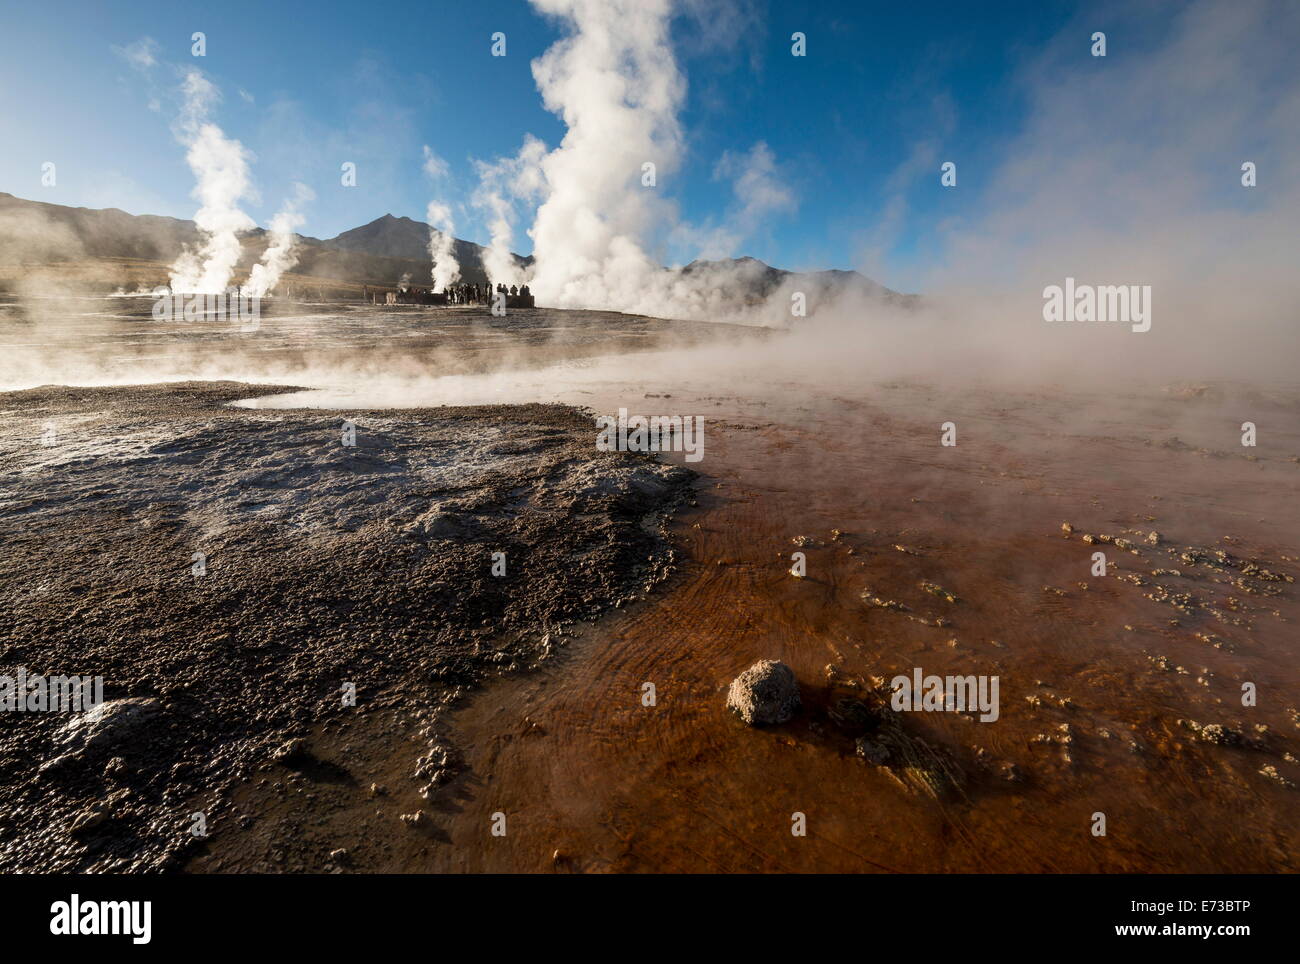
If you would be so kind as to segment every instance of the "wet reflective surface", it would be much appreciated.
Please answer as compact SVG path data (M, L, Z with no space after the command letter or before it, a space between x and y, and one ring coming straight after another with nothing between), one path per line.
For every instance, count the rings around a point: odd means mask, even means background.
M381 707L315 736L314 753L351 773L351 783L313 786L311 805L254 780L239 795L254 833L217 835L192 870L268 869L266 853L296 846L323 868L333 847L349 849L355 870L1245 872L1297 870L1300 823L1296 576L1300 576L1300 392L1293 387L1147 385L1046 390L846 376L844 371L772 364L783 335L544 311L502 323L435 310L403 315L299 308L257 333L256 351L234 350L229 337L113 330L114 368L81 349L103 323L60 339L70 370L141 382L157 377L267 377L311 390L247 404L348 408L564 400L603 414L704 415L707 432L698 499L672 526L684 556L677 574L651 596L576 632L541 672L503 679L468 697L451 734L468 767L438 798L422 801L409 774L420 745L398 707ZM998 676L1001 713L993 723L956 712L903 713L905 731L948 756L962 776L950 794L921 794L900 773L862 760L836 706L918 666L925 674ZM748 728L724 708L729 681L761 657L786 661L799 679L805 711L782 727ZM9 347L31 336L27 319L4 327ZM1260 425L1259 446L1241 446L1244 419ZM422 830L396 819L420 808L430 817ZM794 552L806 557L806 577L791 576ZM941 445L942 423L952 421L957 445ZM791 835L793 814L804 814L807 836ZM490 833L496 813L508 820L504 837ZM1094 575L1095 552L1106 553L1106 575Z
M460 723L482 785L469 792L436 865L471 869L1134 872L1295 870L1300 811L1295 791L1262 770L1296 782L1295 585L1179 558L1190 547L1215 548L1294 578L1296 464L1277 458L1201 455L1161 444L1184 402L1136 399L1123 435L1056 435L1053 428L1088 400L982 395L969 398L958 419L963 432L957 448L941 448L929 390L902 386L867 397L757 406L730 398L704 463L713 487L679 531L693 561L679 584L661 599L589 635L546 680L508 682L477 699ZM1001 718L988 724L959 713L912 713L904 726L953 755L966 779L943 801L918 795L855 756L853 740L827 712L845 680L910 675L916 666L926 673L1000 677ZM723 708L729 680L760 657L791 664L801 682L806 712L786 726L754 731ZM1158 531L1160 544L1123 551L1082 542L1083 533L1121 534ZM1242 735L1237 746L1205 742L1183 720L1223 724ZM495 809L518 815L508 839L483 843L480 830ZM1092 553L1103 548L1111 559L1106 577L1091 576ZM807 579L788 575L793 550L807 554ZM790 835L793 812L807 815L808 837ZM1259 706L1241 706L1242 683L1256 684ZM640 704L646 681L656 684L657 706ZM863 591L907 609L863 605ZM1157 586L1195 601L1178 610ZM959 601L936 598L920 584L941 585ZM1106 837L1091 835L1097 812L1106 814Z

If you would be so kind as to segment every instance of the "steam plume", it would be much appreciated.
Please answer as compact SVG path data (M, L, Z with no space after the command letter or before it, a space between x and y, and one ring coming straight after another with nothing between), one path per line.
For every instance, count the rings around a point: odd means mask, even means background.
M196 249L187 247L172 267L170 280L173 291L215 293L226 289L242 252L240 235L256 226L238 206L240 200L252 196L248 165L249 154L240 142L227 138L219 127L208 119L211 108L219 98L219 92L198 70L191 70L187 75L183 87L185 103L177 128L178 139L187 147L186 159L197 180L193 195L202 204L194 219L202 239Z
M670 242L709 257L727 256L770 215L793 207L794 195L779 181L776 160L767 145L759 141L747 154L723 156L714 178L732 180L737 201L723 223L698 227L679 221L676 206L662 197L660 181L678 169L683 145L678 116L686 89L670 44L671 0L615 0L606 4L575 0L532 0L535 9L560 19L569 32L531 66L544 103L568 128L559 146L547 154L541 142L529 137L516 157L478 166L481 184L474 203L488 212L492 242L485 260L493 277L528 280L540 303L560 307L601 308L668 317L707 320L762 321L739 293L750 288L758 271L753 263L702 265L690 273L662 268L662 249ZM521 272L508 252L513 236L513 201L543 198L530 231L535 261L531 273Z
M544 186L540 163L546 152L545 143L530 135L525 135L524 143L516 157L502 159L494 163L476 162L480 183L472 202L489 214L490 243L483 253L483 260L489 279L509 285L521 284L527 280L527 274L518 264L512 250L516 217L515 200L533 200L542 194Z
M435 200L428 205L426 219L430 226L429 254L433 263L432 278L435 288L445 289L459 280L460 276L459 264L454 254L454 224L450 209L444 204Z
M306 220L298 209L300 205L315 199L315 195L306 185L295 183L294 194L272 220L270 226L271 242L266 251L261 262L252 268L244 293L250 297L264 297L272 291L283 273L293 267L299 261L296 249L297 236L295 232Z
M538 11L561 18L571 31L531 65L546 108L557 114L568 128L560 145L540 162L548 191L531 231L536 262L531 286L540 302L552 305L633 310L646 301L648 290L661 286L661 269L646 251L646 239L670 219L671 209L652 188L641 186L643 164L654 163L658 179L676 168L682 140L677 117L686 89L669 44L670 0L614 0L605 4L573 0L531 0Z

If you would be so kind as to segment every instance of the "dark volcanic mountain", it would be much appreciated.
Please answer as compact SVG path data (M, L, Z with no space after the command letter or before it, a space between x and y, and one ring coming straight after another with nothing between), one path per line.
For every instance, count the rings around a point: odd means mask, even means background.
M417 261L429 261L428 248L430 233L430 225L409 218L386 214L380 218L320 243L328 247L380 257ZM464 280L472 283L486 280L482 255L484 246L454 238L453 253L460 266ZM516 263L521 266L531 263L531 257L514 256Z
M322 243L338 248L355 251L359 251L378 256L417 260L427 257L430 234L428 225L405 217L395 217L390 213L371 222L344 232ZM479 247L468 242L456 240L454 252L458 260L469 253L467 249Z

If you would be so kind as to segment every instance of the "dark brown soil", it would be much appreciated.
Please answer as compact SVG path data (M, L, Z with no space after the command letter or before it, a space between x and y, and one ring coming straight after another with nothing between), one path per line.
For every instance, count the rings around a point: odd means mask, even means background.
M572 626L646 590L670 572L673 553L660 528L666 513L690 494L692 473L636 456L596 452L591 418L564 405L275 414L224 407L231 400L269 391L233 383L189 383L146 387L42 388L0 395L9 428L0 475L0 672L103 676L106 699L155 698L162 709L143 729L65 756L66 713L0 713L0 869L7 871L161 870L180 866L207 842L192 833L198 812L213 827L228 816L231 788L266 765L289 765L325 783L353 781L347 769L316 760L300 739L320 726L396 706L427 746L408 781L431 795L461 769L460 754L446 739L445 710L488 678L539 664ZM341 444L343 419L356 423L356 447ZM505 552L506 576L491 573L496 552ZM344 705L343 684L355 684L356 706ZM194 575L194 553L205 554L206 573Z

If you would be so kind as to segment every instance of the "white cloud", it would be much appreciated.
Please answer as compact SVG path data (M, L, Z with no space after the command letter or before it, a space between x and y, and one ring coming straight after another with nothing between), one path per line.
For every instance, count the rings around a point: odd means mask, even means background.
M160 45L152 38L145 36L125 46L110 45L113 52L127 62L133 68L143 72L148 71L158 63L156 55Z
M445 177L449 174L449 164L427 145L422 148L424 157L423 168L428 176L435 180Z

